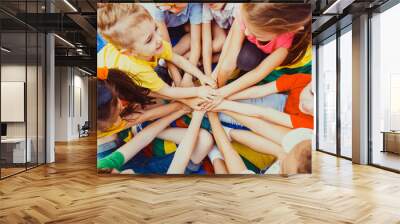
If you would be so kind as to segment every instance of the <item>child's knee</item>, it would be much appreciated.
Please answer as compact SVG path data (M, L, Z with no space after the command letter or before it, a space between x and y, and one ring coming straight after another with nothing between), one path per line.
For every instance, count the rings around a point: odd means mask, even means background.
M214 144L214 141L212 135L207 131L203 129L201 129L199 133L198 144L205 148L210 149L211 149Z
M219 52L221 52L225 41L225 37L220 37L215 39L214 38L212 46L212 50L214 53Z
M240 70L245 71L250 71L257 67L267 55L264 53L254 45L249 42L246 41L243 45L241 49L237 58L237 65Z

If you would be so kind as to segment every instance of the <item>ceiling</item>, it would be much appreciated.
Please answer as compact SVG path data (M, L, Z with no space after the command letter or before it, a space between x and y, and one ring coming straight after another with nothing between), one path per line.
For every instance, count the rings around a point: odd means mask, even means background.
M56 65L63 65L76 66L95 72L96 60L96 0L0 0L0 22L2 33L2 45L11 50L3 60L18 61L24 62L26 56L30 61L30 58L35 57L37 49L36 46L43 47L41 43L37 44L36 33L51 32L59 35L55 39L55 43ZM27 35L20 34L27 32ZM70 43L66 43L63 39ZM3 51L1 55L5 55ZM27 47L25 52L25 45Z
M26 52L24 52L26 40L28 44L27 51L28 55L35 53L37 43L34 35L28 34L25 41L25 35L19 35L17 34L26 31L52 32L56 33L61 38L55 38L56 52L56 64L61 65L72 65L85 67L93 71L96 71L96 0L0 0L0 22L2 33L2 46L12 49L14 53L8 55L10 58L26 56ZM269 2L289 2L308 3L312 5L313 19L312 29L314 41L318 41L334 33L339 20L344 21L351 21L351 17L367 10L375 8L389 0L295 0L285 1L273 0ZM341 25L346 25L346 22L341 22ZM67 43L61 39L67 40L70 44Z

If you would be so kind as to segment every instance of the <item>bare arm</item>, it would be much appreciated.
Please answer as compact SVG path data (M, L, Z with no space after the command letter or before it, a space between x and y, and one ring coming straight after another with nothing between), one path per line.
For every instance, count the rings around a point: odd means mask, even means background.
M180 73L177 67L171 63L167 62L167 67L173 81L175 85L176 86L180 86L181 84L182 78Z
M204 112L196 111L193 112L193 116L189 126L184 136L175 153L174 157L168 170L166 174L183 174L186 168L196 144L199 133L201 122L204 116Z
M223 129L218 117L217 113L208 113L209 120L211 124L212 129L215 140L219 149L223 155L228 170L230 174L241 174L242 172L247 170L247 168L239 155L233 148L224 130Z
M177 119L183 115L187 113L187 111L179 110L157 121L152 123L141 131L132 139L127 143L120 147L117 151L121 153L124 157L124 164L128 161L138 153L142 149L153 141L156 136L162 131L173 121Z
M277 67L284 61L288 53L288 50L284 48L279 48L270 55L263 60L261 64L251 71L245 74L239 78L225 86L219 89L220 93L224 98L228 97L233 94L251 86L255 85L267 76Z
M230 77L233 71L236 69L237 65L236 61L239 54L241 48L245 39L244 33L240 30L240 26L237 20L235 20L230 30L225 43L222 50L216 70L217 72L218 86L224 86L226 82Z
M206 75L210 76L212 72L212 38L211 23L203 23L202 26L202 54L204 70Z
M286 127L293 128L293 126L290 117L287 113L281 112L271 108L266 107L262 107L250 104L243 103L232 101L225 100L213 110L215 111L230 111L234 112L253 117L255 117L281 125Z
M163 105L147 110L140 114L131 122L128 123L131 124L139 124L144 122L154 120L163 117L172 113L182 108L182 104L178 103L179 102L176 102L165 105ZM129 117L128 117L123 118L128 120L131 118Z
M236 100L247 99L258 98L270 95L274 93L277 93L278 91L276 87L276 83L275 81L273 82L258 86L254 86L246 89L240 92L234 94L227 98L230 100Z
M156 93L169 97L173 99L182 99L186 98L199 97L205 100L206 100L210 101L214 99L216 95L216 90L212 89L212 88L207 86L193 87L171 87L167 85L163 85L165 86L157 92Z
M211 77L204 75L202 71L195 66L183 57L178 54L174 53L173 54L171 62L173 63L188 73L191 74L200 80L201 83L209 85L213 87L216 87L216 82Z
M160 33L162 38L169 43L171 42L169 34L168 29L164 21L156 21L156 23L158 30Z
M190 52L189 61L195 66L197 66L197 64L201 55L201 24L191 24L190 29L190 41L191 39L190 46Z
M168 62L167 61L167 65L169 72L170 70L171 77L174 82L176 86L180 86L181 80L182 78L180 74L178 68L177 70L176 66ZM156 23L159 31L163 39L169 43L171 43L170 38L168 31L168 29L165 23L166 22L157 21Z
M201 53L201 24L191 24L190 27L190 53L189 60L192 65L197 66ZM182 79L182 85L188 85L188 84L192 85L193 83L189 74L185 73Z

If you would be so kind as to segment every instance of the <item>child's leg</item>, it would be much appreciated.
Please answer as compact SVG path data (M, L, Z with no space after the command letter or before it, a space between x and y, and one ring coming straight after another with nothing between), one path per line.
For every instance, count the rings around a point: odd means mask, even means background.
M186 33L178 42L173 48L173 51L178 54L184 56L190 49L190 33Z
M210 122L215 140L225 160L229 173L234 174L241 174L246 171L247 171L247 168L239 155L233 148L223 128L220 122L216 113L208 113L208 117Z
M217 63L219 59L221 54L220 53L216 53L212 55L212 63Z
M258 66L267 56L264 52L260 50L257 46L250 42L246 39L244 42L237 59L237 65L240 70L245 71L247 72L252 70Z
M203 129L200 129L195 148L191 156L191 160L194 164L198 164L202 162L203 158L204 159L211 149L214 143L213 139L210 133ZM174 142L178 144L181 143L181 142L187 131L187 128L168 128L161 132L157 137L161 139L168 140Z
M221 153L218 149L216 145L214 145L213 149L209 152L208 156L213 166L215 174L228 174L228 172L226 166L225 161Z
M217 25L213 20L212 23L212 51L213 53L217 53L221 52L224 44L227 37L226 31L222 28Z
M186 168L187 167L196 144L199 133L201 122L204 116L204 112L198 111L194 111L192 114L192 119L187 131L184 136L175 153L174 157L168 170L166 174L183 174ZM210 147L211 150L212 143Z

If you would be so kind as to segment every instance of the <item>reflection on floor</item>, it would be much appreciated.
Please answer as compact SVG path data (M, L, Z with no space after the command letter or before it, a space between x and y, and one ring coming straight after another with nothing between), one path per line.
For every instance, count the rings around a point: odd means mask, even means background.
M376 150L373 155L373 164L375 164L393 169L398 170L400 171L400 155L398 154L393 153L389 152L383 152Z
M29 169L36 166L36 163L29 163L25 166L25 164L21 164L17 166L12 167L12 165L9 165L5 167L1 168L1 178L4 178L11 175L21 172L26 170L26 167Z

